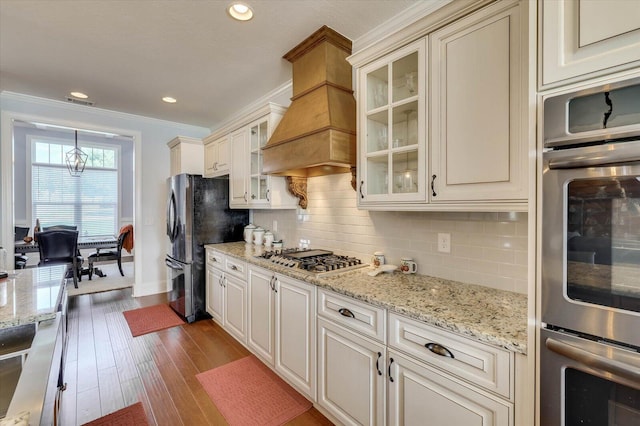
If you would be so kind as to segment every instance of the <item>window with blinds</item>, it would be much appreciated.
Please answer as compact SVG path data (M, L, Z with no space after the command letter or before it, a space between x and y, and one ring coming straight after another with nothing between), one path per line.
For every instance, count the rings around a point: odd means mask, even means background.
M117 235L119 190L118 179L118 149L99 146L78 146L89 156L83 173L78 177L71 176L66 168L65 155L73 146L39 140L34 140L32 150L32 217L40 219L41 228L56 225L76 225L81 236Z

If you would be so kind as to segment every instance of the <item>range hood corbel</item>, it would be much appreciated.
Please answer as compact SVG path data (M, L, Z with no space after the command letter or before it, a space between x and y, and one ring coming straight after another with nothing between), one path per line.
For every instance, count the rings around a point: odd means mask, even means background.
M283 57L293 64L293 93L291 104L266 145L262 148L263 158L263 172L270 175L296 177L289 180L290 193L300 198L300 206L306 202L306 178L337 173L354 173L356 158L356 106L352 88L352 68L346 59L351 53L351 41L324 25ZM356 189L354 176L352 186Z

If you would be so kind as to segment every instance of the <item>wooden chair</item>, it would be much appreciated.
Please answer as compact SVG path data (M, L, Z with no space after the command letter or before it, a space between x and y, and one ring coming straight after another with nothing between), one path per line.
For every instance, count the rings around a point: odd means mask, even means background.
M89 271L89 280L91 280L93 275L94 267L94 263L108 261L116 260L121 276L125 276L122 267L121 254L124 241L130 231L123 231L118 237L118 241L116 250L108 250L106 251L96 250L96 252L92 252L88 257Z
M62 229L55 229L34 234L37 238L40 256L38 267L65 264L71 266L71 270L75 288L78 288L78 281L81 281L81 270L83 259L78 253L78 231Z

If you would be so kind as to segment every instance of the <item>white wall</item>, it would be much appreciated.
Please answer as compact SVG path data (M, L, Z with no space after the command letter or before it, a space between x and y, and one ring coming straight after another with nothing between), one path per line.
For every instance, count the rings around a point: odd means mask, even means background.
M308 206L307 210L271 211L253 210L253 223L272 230L273 220L277 221L276 239L283 238L285 247L298 246L300 238L310 240L311 247L332 250L341 254L353 255L368 263L373 252L380 250L384 252L389 263L398 265L401 257L409 256L418 262L418 273L463 282L527 294L527 237L528 215L524 213L386 212L358 210L356 206L356 193L350 186L351 175L347 174L308 178ZM439 232L451 233L451 254L440 253L436 249L436 239Z
M167 291L164 261L165 241L164 237L165 207L165 181L169 174L169 152L166 143L178 135L202 138L210 133L209 129L105 110L93 107L85 107L64 102L47 100L13 93L1 92L0 97L0 111L2 118L0 122L0 151L2 155L0 162L2 177L1 241L6 245L11 245L13 237L13 228L11 208L12 199L8 198L11 192L11 149L12 141L11 120L15 118L40 121L87 129L107 131L135 137L136 196L135 215L135 252L136 284L133 292L137 296Z

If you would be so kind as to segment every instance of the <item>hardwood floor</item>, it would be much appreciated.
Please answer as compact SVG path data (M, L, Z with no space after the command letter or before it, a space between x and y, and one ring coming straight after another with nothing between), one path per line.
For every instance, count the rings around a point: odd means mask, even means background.
M251 354L213 321L204 320L133 338L121 312L128 310L165 302L166 296L160 295L132 298L130 289L72 297L69 304L69 338L65 376L67 388L62 397L61 418L63 425L81 425L141 400L150 423L158 425L226 425L226 421L201 386L195 375ZM287 425L328 425L333 424L314 408L291 421Z

